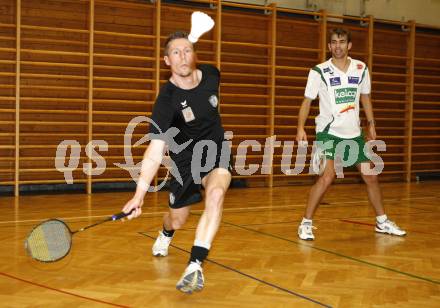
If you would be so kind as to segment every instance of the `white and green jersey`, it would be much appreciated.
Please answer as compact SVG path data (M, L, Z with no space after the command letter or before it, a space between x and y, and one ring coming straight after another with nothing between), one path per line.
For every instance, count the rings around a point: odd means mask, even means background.
M359 103L361 94L369 94L371 90L370 78L367 66L362 61L349 58L350 62L348 70L344 73L331 63L331 59L312 68L309 73L304 96L313 100L319 95L319 115L315 118L316 126L316 132L323 132L329 124L328 133L341 138L353 138L359 136L361 132L359 116Z

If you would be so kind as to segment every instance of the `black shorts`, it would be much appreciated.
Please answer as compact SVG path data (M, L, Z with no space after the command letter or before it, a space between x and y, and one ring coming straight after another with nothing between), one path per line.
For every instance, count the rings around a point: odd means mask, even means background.
M175 209L181 208L187 206L200 202L202 200L201 191L202 185L195 182L191 169L191 162L189 161L184 164L181 163L177 165L183 184L182 186L174 176L170 181L169 192L170 190L169 199L169 207ZM227 169L231 174L232 170L232 154L229 158L229 161L221 161L220 155L217 155L215 163L211 169L200 171L194 171L201 175L199 179L202 179L213 170L219 168ZM201 165L205 165L203 161Z

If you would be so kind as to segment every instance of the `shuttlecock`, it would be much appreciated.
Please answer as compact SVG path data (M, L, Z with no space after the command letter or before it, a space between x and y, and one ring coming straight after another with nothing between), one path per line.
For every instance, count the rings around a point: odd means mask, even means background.
M197 42L200 37L205 33L212 29L214 25L214 20L208 15L204 13L199 11L196 11L192 13L191 20L191 29L190 33L188 37L189 41L193 43Z

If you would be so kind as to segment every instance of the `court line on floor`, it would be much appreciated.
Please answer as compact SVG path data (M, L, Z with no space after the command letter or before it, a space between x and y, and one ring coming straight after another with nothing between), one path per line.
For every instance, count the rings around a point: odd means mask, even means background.
M297 219L289 221L268 222L264 223L244 224L241 226L257 226L264 225L279 224L296 223L300 222L302 218ZM393 217L399 216L410 215L437 213L437 211L430 211L422 209L417 209L422 212L399 214L393 214ZM163 217L163 214L168 212L160 212L160 215L156 213L156 215L147 215L148 213L137 218L138 219L142 219ZM333 218L315 218L315 221L320 222L326 222L330 221L341 220L340 218L337 217ZM43 220L39 220L33 221L22 221L26 223L21 223L19 227L31 226L35 226L35 222L40 222ZM75 219L75 220L71 222L77 223L87 223L91 220L87 217L75 217L78 218L82 218L79 220ZM373 217L371 216L362 216L351 217L349 218L361 219L365 219ZM11 225L7 226L0 226L0 228L14 228L18 227L11 222ZM203 212L203 210L197 210L197 212L192 210L191 214L196 216ZM412 232L429 234L434 235L440 235L440 234L423 232L416 231L410 230ZM186 228L178 229L183 231L188 230L193 230L197 228L195 227L193 228ZM228 212L231 213L249 213L245 211L241 211L239 212ZM145 230L145 232L152 232L155 230ZM267 209L263 209L255 212L262 212ZM67 221L70 219L62 219ZM107 217L106 215L102 217Z
M293 291L274 284L258 278L249 274L247 274L241 271L213 260L213 259L208 258L204 261L209 262L228 270L256 281L279 290L311 302L324 307L332 307L329 305L325 304L313 299L306 296ZM184 252L190 255L190 251L184 249L177 246L171 243L170 246L176 249ZM157 239L144 232L138 232L142 235L148 237L153 240Z
M240 224L240 226L246 226L244 227L255 226L275 225L278 224L295 224L293 223L299 224L302 218L286 221L279 221L260 223ZM393 214L394 217L402 216L407 215L414 215L423 214L438 213L435 211L423 211L419 212L400 214ZM338 221L342 219L336 217L334 218L320 218L313 220L319 222L325 222ZM420 233L432 235L440 235L440 234L413 230L406 230L412 233ZM198 227L188 227L186 228L182 228L178 230L179 232L184 231L194 231ZM162 221L158 226L158 228L146 230L142 232L154 232L158 231L158 229L162 228ZM363 219L372 218L372 216L358 216L349 218L356 219ZM192 215L199 216L198 214L194 214ZM370 224L371 226L375 226L374 224ZM221 226L223 227L227 227L229 226ZM235 226L230 226L231 228Z
M111 306L118 307L129 308L129 306L121 305L108 302L93 298L80 295L66 291L59 289L51 287L37 283L8 274L0 271L0 275L9 278L29 284L35 286L45 289L46 289L60 293L61 293L75 297L88 300L93 302L110 305Z
M223 212L256 211L260 211L264 209L282 209L295 208L297 207L302 209L306 206L303 203L299 204L295 204L275 206L255 206L235 208L227 208L223 209ZM82 219L105 218L110 215L93 215L91 216L85 216L63 217L58 218L66 221L70 221ZM0 225L3 224L12 224L32 222L42 222L48 218L43 218L41 219L17 220L4 221L0 221ZM405 201L417 199L435 199L438 197L431 196L426 197L405 198L389 199L385 199L384 202L405 200ZM141 216L151 216L162 215L169 212L167 211L158 211L154 212L150 212L141 214ZM366 203L368 203L368 200L360 200L356 201L343 201L341 202L333 201L339 204ZM199 210L190 210L194 213L199 213L203 212L203 208ZM330 202L329 207L334 207L334 203Z
M362 225L375 226L375 224L360 222L345 219L337 218L318 218L313 221L322 222L339 221L356 224ZM245 227L254 226L260 226L278 224L282 224L299 223L302 218L298 219L289 221L269 222L265 223L243 224L240 224L240 226L247 226ZM436 211L431 211L421 210L421 212L408 213L398 214L393 214L393 217L406 216L416 215L421 214L426 214L439 213ZM436 236L440 236L440 234L438 233L420 231L416 230L407 229L405 230L414 233L418 233L432 235ZM372 216L358 216L354 217L350 217L350 219L365 219L372 218Z
M421 276L405 272L399 270L384 266L360 259L349 256L333 251L327 249L309 245L301 243L302 242L287 239L280 236L265 232L246 227L227 222L223 221L223 223L231 225L241 229L260 234L281 240L299 245L306 247L337 256L374 267L397 273L403 275L413 278L429 282L436 284L440 284L440 281L434 280L434 279Z
M241 226L260 226L276 224L281 224L298 223L302 219L296 219L298 220L285 221L269 222L263 223L245 224L241 224ZM406 215L415 215L422 214L437 213L437 211L430 211L423 209L415 208L423 212L408 213L400 214L393 214L393 217L396 217ZM156 215L148 215L152 213L145 213L144 217L140 216L138 219L156 218L164 216L161 214L166 212L160 212L160 215L156 213ZM336 217L334 218L316 218L315 221L320 222L325 222L341 220L340 218ZM83 220L77 220L75 219L74 223L86 223L91 221L88 217L77 217ZM414 230L406 230L412 233L418 233L434 235L436 236L440 234L420 231ZM24 223L20 224L21 227L28 226L34 226L36 222L30 221L25 221L29 223ZM349 218L353 219L364 219L371 218L371 216L358 216ZM0 228L16 228L16 226L12 224L8 226L0 226ZM183 228L179 231L184 231L195 230L196 227L192 228ZM158 231L155 229L153 230L146 230L143 232L149 232ZM191 211L193 215L199 216L195 211ZM197 210L200 214L203 210ZM266 209L263 209L258 212L262 212ZM248 213L243 211L238 213ZM373 223L369 225L374 226ZM236 213L238 212L229 212L232 213ZM102 217L107 217L106 215Z

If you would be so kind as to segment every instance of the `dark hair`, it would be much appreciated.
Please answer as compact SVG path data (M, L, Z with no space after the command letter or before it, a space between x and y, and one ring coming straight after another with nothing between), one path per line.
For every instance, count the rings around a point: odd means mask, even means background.
M170 34L166 40L164 46L164 55L168 56L169 46L170 44L173 40L178 39L185 38L187 39L189 34L187 32L181 31L177 31L175 32Z
M337 35L338 38L342 36L345 36L347 39L347 43L350 43L351 41L351 33L348 29L342 28L335 28L330 31L329 40L330 43L331 41L331 39L334 34Z

